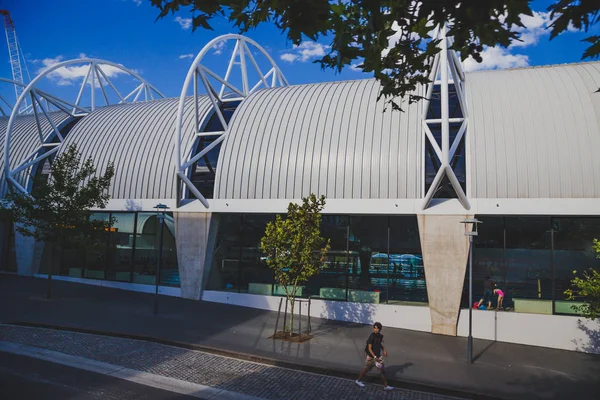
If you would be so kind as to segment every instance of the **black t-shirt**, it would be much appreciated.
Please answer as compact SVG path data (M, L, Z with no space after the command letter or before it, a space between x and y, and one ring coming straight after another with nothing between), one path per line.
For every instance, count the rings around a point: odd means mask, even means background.
M495 281L493 279L489 278L484 281L484 289L494 290L493 289L495 285Z
M369 352L368 345L371 344L372 346L372 350L376 357L380 357L381 355L381 351L383 339L383 335L379 333L375 334L376 333L371 333L366 343L365 352L368 356L371 356L371 353Z

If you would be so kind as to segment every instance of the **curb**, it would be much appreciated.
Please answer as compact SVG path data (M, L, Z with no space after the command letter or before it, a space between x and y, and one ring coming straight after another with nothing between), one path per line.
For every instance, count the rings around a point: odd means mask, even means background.
M347 379L355 381L357 373L342 370L315 366L281 360L273 358L217 348L208 346L170 340L149 336L110 331L102 331L83 328L28 322L3 322L3 324L17 326L50 329L112 337L150 342L192 350L201 351L217 355L299 371ZM502 398L485 395L477 393L410 381L388 378L388 382L395 387L408 390L455 397L472 400L502 400ZM378 383L378 377L366 376L363 381L370 383Z

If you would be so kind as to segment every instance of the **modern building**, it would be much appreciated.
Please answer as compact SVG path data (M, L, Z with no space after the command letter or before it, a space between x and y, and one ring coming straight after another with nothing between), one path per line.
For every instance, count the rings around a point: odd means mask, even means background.
M290 86L274 63L253 90L244 79L240 89L223 77L217 81L229 90L211 90L210 71L203 67L204 49L194 60L180 97L97 107L77 117L57 110L41 129L50 142L57 143L55 129L63 135L58 151L73 143L102 170L112 161L115 165L109 208L95 213L96 218L116 217L117 224L94 253L66 248L57 250L17 235L12 227L4 226L2 269L25 275L46 276L54 254L62 254L62 266L52 272L60 279L132 290L153 291L161 246L160 293L188 298L277 311L283 290L276 285L258 246L267 223L287 210L287 205L313 193L327 196L321 234L331 240L331 250L320 274L302 286L299 296L312 298L311 316L366 323L377 320L388 326L466 337L468 329L468 265L470 225L460 221L476 218L482 222L473 243L473 301L482 297L484 279L491 275L506 295L503 311L473 310L473 337L597 353L598 323L578 318L564 294L575 271L600 267L592 242L600 236L600 158L594 153L600 146L600 62L465 73L443 39L432 77L435 83L417 90L426 99L414 104L402 103L403 112L393 111L378 96L380 85L373 79ZM35 115L16 115L0 118L0 132L7 140L1 192L6 193L9 174L24 190L31 190L29 175L47 170L45 158L17 170L37 146L38 130ZM231 34L207 44L208 49L218 40L236 40L234 57L248 57L253 41ZM193 81L205 84L207 95L188 95ZM169 206L161 225L162 211L155 208L160 203Z

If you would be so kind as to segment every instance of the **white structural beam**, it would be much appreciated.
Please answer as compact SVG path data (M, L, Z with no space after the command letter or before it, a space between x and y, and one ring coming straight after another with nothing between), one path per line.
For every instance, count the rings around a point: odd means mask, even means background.
M440 166L431 185L424 197L422 208L426 209L442 182L444 177L448 178L462 206L468 211L471 207L470 203L457 178L452 166L452 160L461 142L464 138L468 122L468 115L464 90L464 82L465 76L457 56L451 48L451 39L446 37L446 27L441 27L438 31L439 46L440 50L433 61L432 68L429 78L430 82L427 88L423 108L423 128L425 133L424 137L431 145L440 161ZM431 105L435 85L439 85L440 93L439 99L441 113L440 118L428 118L428 112ZM452 85L457 95L462 117L450 118L449 99L449 93ZM462 123L452 143L450 143L450 136L451 124ZM432 125L441 129L441 147L432 133Z
M206 198L194 185L191 180L192 170L195 163L225 140L229 130L228 121L223 112L223 108L226 103L241 101L260 88L265 88L288 85L287 81L271 57L258 43L244 36L233 34L228 34L216 38L205 45L195 58L188 72L181 92L176 123L176 155L177 175L188 189L205 207L209 209L209 204ZM208 54L214 47L227 48L227 42L235 42L224 77L208 68L204 63ZM198 109L200 92L199 87L203 88L212 106L212 110L223 128L213 132L199 132L205 115L200 115ZM194 107L194 122L192 126L193 132L184 131L183 123L185 108L190 106ZM210 144L197 152L199 140L207 136L211 136L215 138ZM192 133L196 139L190 148L182 149L183 142L188 143L187 139ZM263 57L268 67L265 74L254 55ZM249 74L248 63L252 66L251 70L256 72L258 76L256 84ZM233 79L232 74L239 68L241 83ZM186 103L186 98L191 90L193 94L193 102ZM184 190L180 196L186 195Z
M29 168L60 151L60 146L64 140L64 136L56 122L56 116L51 113L49 107L51 105L72 118L83 116L96 108L96 89L100 91L107 105L111 102L107 90L108 86L116 93L120 103L125 102L129 96L123 98L118 90L113 77L106 73L105 67L111 67L111 72L128 75L141 82L133 92L144 87L152 99L152 92L160 97L164 97L158 90L135 72L119 64L104 60L88 58L80 58L59 63L45 70L32 80L23 90L11 112L6 131L4 146L5 164L5 175L9 183L16 189L27 193L24 182L17 182L17 174L22 179L22 173ZM39 89L47 78L60 68L87 68L85 76L74 102L67 101ZM30 98L32 103L28 110L32 114L36 124L39 142L26 151L31 153L23 159L23 154L12 154L11 149L15 127L15 121L26 102ZM80 105L86 89L90 91L90 106ZM53 144L54 139L59 141Z

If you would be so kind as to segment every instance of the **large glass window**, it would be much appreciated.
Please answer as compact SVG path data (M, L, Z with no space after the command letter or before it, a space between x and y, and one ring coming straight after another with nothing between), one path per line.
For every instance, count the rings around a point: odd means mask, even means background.
M483 223L478 226L478 236L474 236L473 245L473 301L479 301L484 295L484 283L487 277L492 278L503 291L506 287L506 273L504 239L504 217L486 216L478 216L478 219ZM467 267L461 306L468 307L468 275L469 271ZM505 307L511 300L507 297L504 302Z
M110 230L109 249L109 258L108 279L126 282L130 282L132 278L132 259L134 244L136 213L113 213L114 223Z
M349 294L349 301L353 301L353 297L363 296L363 292L372 292L372 297L378 302L386 302L388 297L387 291L390 274L389 268L390 264L388 254L388 216L351 216L349 230L349 246L351 253L358 256L359 265L354 268L348 282Z
M552 299L551 246L550 217L506 217L505 221L506 233L506 269L505 273L506 285L506 305L510 306L510 299Z
M161 254L160 277L160 284L166 286L180 286L180 278L177 260L175 223L174 222L173 213L165 213L162 229L162 247Z
M243 216L240 214L219 214L212 217L217 219L218 229L217 236L207 288L211 290L239 291L240 283L240 264L242 256L242 248L241 244L242 238L242 220Z
M581 298L574 301L566 301L564 291L570 287L570 282L573 278L573 271L582 272L590 268L600 271L600 261L593 247L593 238L600 238L600 218L588 218L562 217L553 219L553 244L555 288L554 292L555 304L555 313L562 314L575 314L571 307L574 303L581 303Z
M17 273L16 255L15 246L14 231L14 227L12 223L5 222L0 224L0 236L3 240L2 247L2 251L1 270L4 271Z
M271 214L243 214L241 259L240 268L240 277L239 292L254 292L256 288L268 289L274 282L273 274L266 264L263 254L260 248L260 243L261 239L264 235L268 222L273 221L276 217Z
M390 219L389 260L390 264L389 270L390 274L389 285L389 303L405 303L409 302L424 303L428 302L424 267L419 235L417 220L415 216L392 216Z
M356 302L382 303L391 302L427 302L427 293L416 217L322 215L321 236L331 241L331 247L318 275L313 276L308 282L298 289L297 296ZM285 291L275 283L273 273L266 265L260 246L260 240L264 235L267 223L274 220L275 215L244 214L221 214L214 217L218 220L218 229L208 282L207 289L240 292L265 295L284 295Z
M323 266L321 267L319 275L312 277L307 284L307 294L314 297L318 298L334 300L346 300L347 296L347 288L349 276L356 276L360 261L359 262L358 253L353 251L348 252L348 216L323 215L321 222L321 235L325 240L330 239L331 246Z

